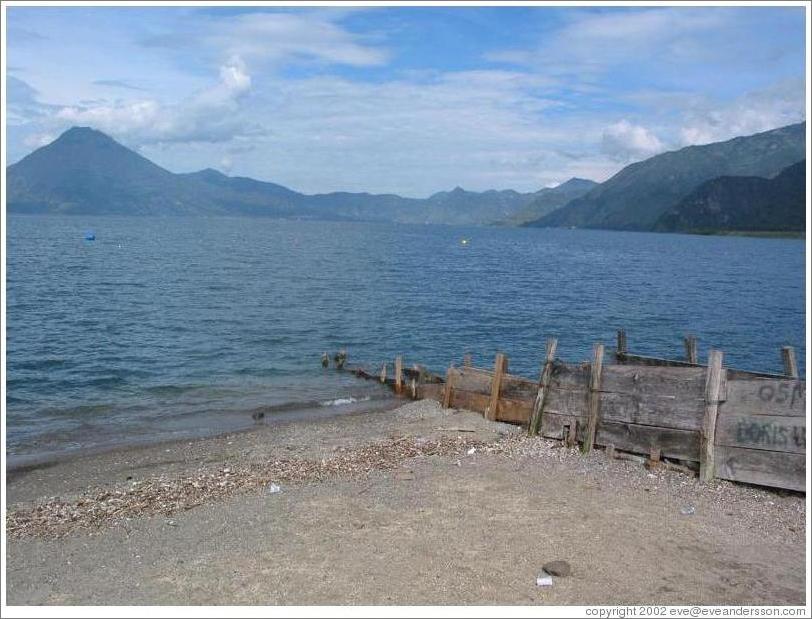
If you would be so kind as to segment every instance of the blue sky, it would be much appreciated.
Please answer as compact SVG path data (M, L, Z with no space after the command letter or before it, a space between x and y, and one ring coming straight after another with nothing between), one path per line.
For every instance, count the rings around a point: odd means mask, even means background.
M666 150L758 132L805 119L804 9L800 7L642 7L638 8L470 7L300 8L134 7L8 7L7 12L8 162L14 162L72 125L94 126L174 172L213 167L228 173L277 182L305 192L348 190L423 196L459 185L472 190L512 188L528 192L578 176L603 181L627 164Z

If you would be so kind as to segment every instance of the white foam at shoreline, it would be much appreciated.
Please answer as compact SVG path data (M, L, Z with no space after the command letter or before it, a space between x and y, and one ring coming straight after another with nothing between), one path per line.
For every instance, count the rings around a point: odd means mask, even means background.
M342 398L338 398L321 402L319 406L337 406L355 403L361 401L368 401L372 398L370 396L366 396L361 398L348 397Z

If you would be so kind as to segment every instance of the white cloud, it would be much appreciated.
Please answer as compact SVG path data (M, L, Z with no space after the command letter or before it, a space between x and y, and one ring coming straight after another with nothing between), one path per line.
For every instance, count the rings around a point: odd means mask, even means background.
M568 146L582 152L591 151L602 127L596 121L580 118L574 123L555 117L559 102L537 95L543 82L519 72L489 71L466 71L417 76L380 83L360 82L328 75L301 79L266 78L253 94L246 115L256 118L273 110L269 133L253 140L257 152L234 152L229 144L234 173L279 182L303 191L318 192L339 190L385 192L422 196L460 184L471 189L506 188L536 190L550 182L560 182L574 175L604 178L618 168L615 162L608 171L604 156L569 158L556 152ZM182 147L150 148L147 154L168 165L181 160L186 170L209 166L223 157L220 146L202 144L191 157Z
M331 21L331 15L329 11L322 13L293 14L289 13L262 13L241 15L209 37L211 41L231 53L250 59L277 61L286 58L295 58L355 66L371 66L385 64L388 55L384 50L364 44L359 38Z
M33 133L35 134L30 134L24 138L23 143L28 147L33 149L42 147L50 143L56 139L56 136L50 133Z
M603 132L601 144L601 151L615 160L624 162L649 157L665 150L664 144L650 131L642 126L633 124L624 119L605 128Z
M117 102L86 106L70 106L59 109L55 117L64 123L89 125L136 146L165 142L222 142L231 140L242 135L255 135L263 132L259 124L249 122L239 113L239 100L251 90L251 80L241 59L234 57L220 68L220 80L210 88L202 90L177 104L164 104L154 99L148 99L131 102Z
M695 10L679 8L665 9L647 9L642 10L624 9L597 13L590 11L575 11L563 27L543 37L537 47L529 49L496 50L486 55L487 59L497 62L507 62L538 67L549 75L579 75L584 78L606 70L612 66L624 63L641 63L653 57L668 57L670 62L707 50L706 33L724 23L725 14L711 10Z
M805 100L803 80L785 80L766 89L748 93L726 104L721 105L702 99L697 100L686 112L684 123L680 130L679 138L682 145L703 144L724 140L743 135L748 135L803 121L805 117Z
M233 16L229 18L191 19L171 32L150 37L143 41L145 46L170 48L175 50L208 48L221 57L239 56L251 64L277 64L294 61L366 67L385 64L389 54L384 48L373 44L370 38L353 34L336 22L346 15L346 11L323 10L296 12L258 12Z

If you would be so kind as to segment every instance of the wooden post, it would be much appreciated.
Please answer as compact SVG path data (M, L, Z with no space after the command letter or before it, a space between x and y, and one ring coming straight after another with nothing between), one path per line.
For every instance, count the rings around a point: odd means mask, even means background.
M402 356L397 356L395 360L395 393L400 394L402 390Z
M452 401L452 376L453 364L447 371L446 376L446 380L443 395L442 408L450 408Z
M797 364L794 348L790 346L784 346L782 349L782 355L785 375L794 378L798 378L799 374Z
M685 349L686 361L693 364L698 364L698 357L697 340L695 336L691 335L684 336L684 345Z
M497 410L500 390L503 375L507 372L508 361L506 356L502 353L497 353L495 361L494 374L491 387L491 393L489 405L487 411L486 418L490 420L496 420Z
M617 331L617 344L616 357L621 357L627 354L627 345L626 334L625 330L622 329Z
M700 438L700 473L699 478L702 483L707 482L713 479L715 475L714 446L715 438L715 431L718 411L719 397L722 380L722 368L723 352L711 349L709 355L705 394L705 409L703 423Z
M595 439L598 421L600 404L600 387L604 348L603 344L598 343L593 346L593 360L591 365L588 414L587 423L587 427L582 448L582 453L587 454L591 451Z
M384 362L381 369L380 374L380 382L384 385L386 381L387 369L387 364L388 363Z
M533 436L537 435L541 428L544 404L546 395L549 390L549 386L557 345L557 339L553 338L547 340L545 360L541 373L538 390L531 415L528 428L528 435Z
M466 353L463 358L463 367L472 367L472 357L471 353Z

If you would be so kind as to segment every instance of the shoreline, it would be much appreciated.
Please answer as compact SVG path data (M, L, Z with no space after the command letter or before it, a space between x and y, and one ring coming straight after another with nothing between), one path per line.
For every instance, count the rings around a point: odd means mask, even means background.
M479 414L423 400L403 403L395 409L263 426L253 431L87 456L20 473L7 482L8 598L10 604L629 604L802 604L805 590L805 497L717 480L703 485L693 476L608 458L598 449L586 457L557 441L527 437L520 427L488 421ZM535 586L542 564L563 559L573 567L570 577L555 578L553 588Z
M56 449L38 452L17 454L6 454L6 464L7 476L21 472L54 466L62 462L114 452L144 449L170 444L211 439L231 434L239 434L259 431L263 428L283 424L304 422L390 410L399 406L403 402L393 396L352 402L345 405L293 406L276 409L273 415L264 414L259 420L253 420L250 424L240 415L225 414L222 421L197 430L192 429L175 431L171 435L157 432L149 436L130 438L118 442L72 449Z

